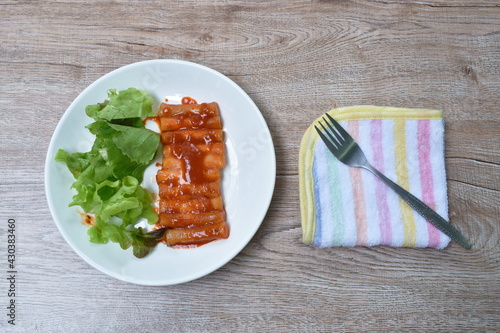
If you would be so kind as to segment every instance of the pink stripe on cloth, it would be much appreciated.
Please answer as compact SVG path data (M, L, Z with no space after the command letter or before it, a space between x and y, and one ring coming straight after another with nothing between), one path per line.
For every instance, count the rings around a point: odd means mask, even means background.
M364 194L364 189L361 171L363 170L359 168L349 168L349 174L350 174L353 187L354 204L356 223L357 236L357 240L356 245L364 246L368 246L368 234L367 225L366 208ZM350 121L348 124L348 128L347 130L351 135L355 141L359 141L359 121Z
M381 235L381 244L385 245L389 245L392 243L391 218L387 198L387 187L380 179L376 178L375 181L376 198L379 210L379 223ZM384 174L384 155L383 150L384 148L381 143L383 142L382 135L382 120L378 119L375 119L370 122L371 127L370 132L373 163L374 167Z
M417 136L418 144L418 153L421 185L422 189L422 201L435 210L434 185L430 152L431 149L430 144L430 120L418 120L418 132ZM428 222L427 223L427 227L429 239L428 246L431 247L435 247L439 246L440 240L440 231Z

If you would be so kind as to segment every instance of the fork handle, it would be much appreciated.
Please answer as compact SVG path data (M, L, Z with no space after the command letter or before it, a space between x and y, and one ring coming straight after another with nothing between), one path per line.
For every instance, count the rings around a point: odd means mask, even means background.
M371 165L362 166L373 173L388 185L393 190L411 207L437 228L456 242L463 247L467 249L471 249L471 245L465 237L459 231L423 202L388 178Z

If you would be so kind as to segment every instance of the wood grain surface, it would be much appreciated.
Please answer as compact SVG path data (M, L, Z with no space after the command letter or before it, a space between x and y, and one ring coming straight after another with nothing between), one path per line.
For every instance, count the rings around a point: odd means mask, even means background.
M382 0L258 1L91 1L0 1L0 214L0 332L457 332L500 332L500 3L496 0L437 0L415 1ZM277 158L276 186L270 209L259 231L239 255L214 273L189 283L165 287L147 287L125 283L99 272L83 261L65 242L52 220L44 193L44 162L51 135L65 110L84 88L109 71L134 62L157 58L182 59L208 66L230 77L246 91L259 107L272 132ZM319 249L302 244L298 184L298 153L301 136L313 120L333 107L360 104L431 108L444 110L446 129L446 154L450 220L470 238L475 247L469 252L452 243L444 250L392 248L388 247ZM16 326L8 324L7 219L16 220Z

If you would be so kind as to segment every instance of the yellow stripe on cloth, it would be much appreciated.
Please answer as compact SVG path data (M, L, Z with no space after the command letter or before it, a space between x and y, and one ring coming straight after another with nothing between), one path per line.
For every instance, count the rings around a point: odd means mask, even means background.
M409 191L409 185L410 187L408 170L406 160L406 144L405 119L399 119L395 121L394 132L396 167L396 171L398 183L400 186ZM411 208L403 199L399 198L399 203L401 211L401 217L403 222L404 238L403 247L413 247L416 243L416 228L413 213Z
M383 119L389 119L396 120L400 119L409 120L436 119L442 119L442 111L438 110L420 109L412 109L389 107L383 107L367 105L359 105L361 106L346 107L334 109L328 112L331 115L338 121L362 120ZM316 120L317 122L321 117Z
M303 242L309 244L313 242L315 230L315 216L314 195L311 193L305 193L314 187L313 183L312 168L314 157L314 150L317 140L319 137L315 129L311 126L306 131L302 140L299 155L299 181L301 204L301 217L303 232ZM313 223L305 223L309 221Z

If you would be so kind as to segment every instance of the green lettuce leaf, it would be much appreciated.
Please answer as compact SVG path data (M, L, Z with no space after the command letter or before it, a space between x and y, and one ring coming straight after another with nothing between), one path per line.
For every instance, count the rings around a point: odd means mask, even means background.
M94 105L90 105L86 107L86 112L88 116L98 120L102 119L110 121L117 119L138 118L154 116L157 115L152 111L153 99L146 91L130 88L119 92L114 89L110 89L108 92L108 98L105 102Z
M146 163L154 158L158 146L160 141L160 137L158 133L153 132L145 128L136 128L122 125L110 124L109 126L117 132L115 136L113 136L113 141L119 149L133 161L141 163Z
M87 213L94 214L96 223L88 231L89 238L92 243L103 244L110 241L117 243L124 249L132 247L134 255L141 258L148 254L161 237L159 233L146 233L142 229L133 227L140 219L145 219L149 224L153 224L159 219L153 208L153 195L140 185L145 170L155 157L160 143L159 134L145 128L141 117L154 116L151 110L153 99L144 92L133 88L118 92L109 90L109 100L93 105L86 106L86 114L97 120L86 127L96 137L90 151L69 153L61 149L56 153L55 160L66 164L75 179L72 188L77 189L70 206L79 206Z
M87 158L87 153L80 153L68 154L65 150L59 149L56 154L55 159L56 161L65 163L72 174L76 178L89 166L89 162Z

